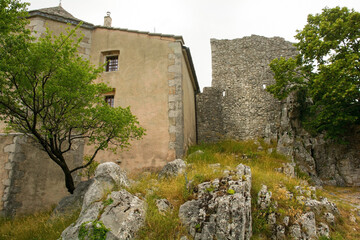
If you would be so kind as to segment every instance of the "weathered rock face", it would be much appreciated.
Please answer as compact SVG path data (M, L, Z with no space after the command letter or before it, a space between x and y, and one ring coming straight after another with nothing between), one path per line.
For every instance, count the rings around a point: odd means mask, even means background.
M123 190L113 192L103 201L92 203L81 213L77 222L71 225L62 233L61 238L67 240L78 239L80 229L85 227L88 223L91 225L94 220L102 222L109 231L106 236L106 239L130 239L134 238L138 230L143 226L145 219L145 203L137 197L132 195L125 190Z
M262 185L262 187L258 194L258 198L257 203L259 205L260 209L265 209L269 207L271 203L272 192L271 194L271 192L267 190L267 186L266 185Z
M308 211L291 217L287 216L283 217L283 222L278 221L279 215L280 215L277 210L277 204L271 197L271 193L264 184L258 194L258 199L257 203L260 209L272 208L274 212L267 215L267 222L272 231L271 239L277 240L294 239L298 240L309 239L307 240L317 239L321 236L329 236L330 230L329 226L325 223L316 221L315 216L325 218L326 222L333 225L335 222L335 215L339 215L339 211L334 203L330 202L325 198L321 198L318 200L315 194L315 188L308 186L295 186L295 192L289 192L284 186L284 190L287 192L288 199L292 199L305 206ZM293 199L294 195L297 195L295 199Z
M132 239L144 223L145 219L146 206L145 202L123 189L116 191L112 191L124 186L128 186L128 180L125 174L116 163L103 163L98 166L95 173L94 181L90 186L85 195L80 215L77 221L64 230L61 236L62 239L67 240L78 239L80 230L85 233L93 231L93 227L94 221L101 221L109 231L106 235L106 239Z
M251 221L251 198L250 194L251 184L251 172L249 167L240 164L237 168L235 172L231 172L228 177L220 179L216 179L210 182L205 182L198 185L197 199L184 203L179 210L179 216L183 224L187 227L190 234L196 239L250 239L252 234Z
M174 177L184 172L186 168L186 163L181 159L177 159L175 160L170 162L166 164L160 172L159 174L159 178Z
M297 102L296 94L292 94L282 103L282 109L277 151L292 157L302 171L309 174L317 184L325 183L329 185L352 186L360 186L360 127L354 127L345 140L348 144L343 144L337 143L329 139L325 140L324 134L316 137L312 136L302 128L299 118L300 112Z

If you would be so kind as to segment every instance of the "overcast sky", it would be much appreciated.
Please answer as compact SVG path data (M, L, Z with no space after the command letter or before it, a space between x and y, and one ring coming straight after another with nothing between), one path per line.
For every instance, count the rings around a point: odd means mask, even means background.
M302 29L306 22L307 15L319 13L325 7L345 6L360 11L360 0L175 0L62 0L62 7L75 17L87 22L102 26L107 10L111 12L112 22L112 27L126 28L136 30L178 35L183 36L186 46L190 48L201 91L203 87L211 85L211 59L210 38L223 39L231 39L240 38L254 34L268 37L279 36L293 42L297 29ZM30 3L29 10L59 6L59 0L21 0Z

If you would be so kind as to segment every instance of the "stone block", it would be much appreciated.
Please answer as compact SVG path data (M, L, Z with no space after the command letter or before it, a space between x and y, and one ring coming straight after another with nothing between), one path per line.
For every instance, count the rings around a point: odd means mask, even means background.
M9 144L11 145L6 145L8 146L4 147L4 152L10 153L14 153L15 151L16 145L14 144Z

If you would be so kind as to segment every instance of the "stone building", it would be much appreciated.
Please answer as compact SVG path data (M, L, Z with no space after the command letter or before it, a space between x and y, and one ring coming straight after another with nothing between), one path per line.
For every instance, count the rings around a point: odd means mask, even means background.
M221 40L211 39L212 61L212 87L204 88L204 92L197 96L198 112L198 141L213 142L226 138L246 140L247 139L255 139L259 137L276 140L280 123L281 111L281 103L272 97L266 90L266 86L275 83L272 73L268 65L274 59L280 57L290 57L296 55L296 50L291 43L286 41L282 38L277 37L273 38L269 38L253 35L250 37L245 37L240 39L228 40Z
M109 104L115 107L119 106L124 107L130 106L132 112L138 119L142 127L146 129L146 136L141 140L132 142L129 151L120 152L116 154L104 151L99 153L96 159L100 162L107 161L117 162L122 168L132 171L137 169L162 167L166 162L183 156L189 145L196 143L195 95L199 92L199 87L189 48L185 47L183 38L178 36L136 31L112 27L110 13L104 17L104 26L96 26L84 21L79 29L83 35L79 50L81 56L90 60L91 64L98 66L104 65L104 71L98 80L106 83L114 90L103 97ZM73 28L81 22L61 7L56 7L29 11L29 27L36 37L41 37L45 32L47 28L55 34L59 34L69 27ZM13 172L9 163L11 159L5 147L20 140L6 139L10 136L3 136L0 142L1 147L0 158L0 184L0 194L0 211L4 211L4 204L10 197L4 193L20 194L17 191L11 191ZM65 188L56 190L64 186L63 176L60 168L56 167L58 171L52 172L52 176L59 176L51 183L57 187L48 190L35 201L39 202L53 192L59 192L62 194L54 194L50 201L43 201L43 207L56 203L66 192ZM33 209L29 209L30 203L19 202L13 213L23 213L26 204L27 211L37 210L35 204ZM35 184L28 182L30 188L34 193L34 197L40 188L46 188L39 182ZM92 151L92 147L85 145L76 161L82 161L81 155ZM44 162L51 162L46 156L40 155ZM25 184L23 180L18 180L17 185ZM29 174L38 174L34 171L29 170ZM24 180L23 176L16 176ZM28 155L26 151L21 154ZM8 167L2 170L4 165Z

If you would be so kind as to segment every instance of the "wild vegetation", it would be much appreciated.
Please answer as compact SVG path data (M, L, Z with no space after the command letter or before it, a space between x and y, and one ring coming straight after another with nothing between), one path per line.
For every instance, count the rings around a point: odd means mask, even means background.
M186 185L193 180L193 185L216 178L222 177L223 170L233 168L241 163L251 167L252 175L252 188L251 192L252 200L253 239L270 239L270 230L265 216L275 210L271 207L261 211L256 204L257 195L263 183L267 185L269 190L273 192L273 199L278 202L277 211L281 215L280 219L285 216L296 216L306 210L305 206L286 198L284 188L293 189L297 186L309 187L308 182L308 177L304 174L296 178L291 178L274 170L290 160L275 151L276 147L273 143L268 144L260 140L256 142L250 141L244 142L226 141L216 144L203 144L195 146L190 149L186 158L188 165L186 173L177 177L166 179L159 179L156 172L148 172L130 175L130 178L134 180L134 184L127 190L139 196L147 201L148 205L145 225L138 234L137 239L178 239L188 233L179 220L178 211L180 205L194 197L194 193ZM12 220L0 220L0 239L57 239L64 228L77 218L73 217L66 220L47 222L48 213L16 218ZM321 190L316 190L316 196L324 196L336 202L341 213L335 225L331 226L332 234L330 239L360 239L360 227L355 223L349 222L349 217L353 208L352 203L344 200L344 196L347 192L359 191L355 189L348 189L332 187ZM155 201L161 198L167 198L173 206L173 210L163 215L157 209ZM218 168L209 167L209 164L220 163ZM198 150L204 151L199 155ZM356 221L360 220L358 216Z
M275 75L276 84L268 87L267 90L277 98L282 99L286 98L289 93L296 91L302 96L299 100L303 106L303 110L304 122L308 129L315 133L320 133L325 132L328 137L338 139L347 134L350 130L352 125L360 125L360 64L359 60L360 56L360 44L359 40L360 36L360 13L345 7L336 7L334 8L325 8L321 14L309 15L305 26L295 37L298 41L295 45L299 53L296 57L287 59L283 58L273 60L270 66Z

